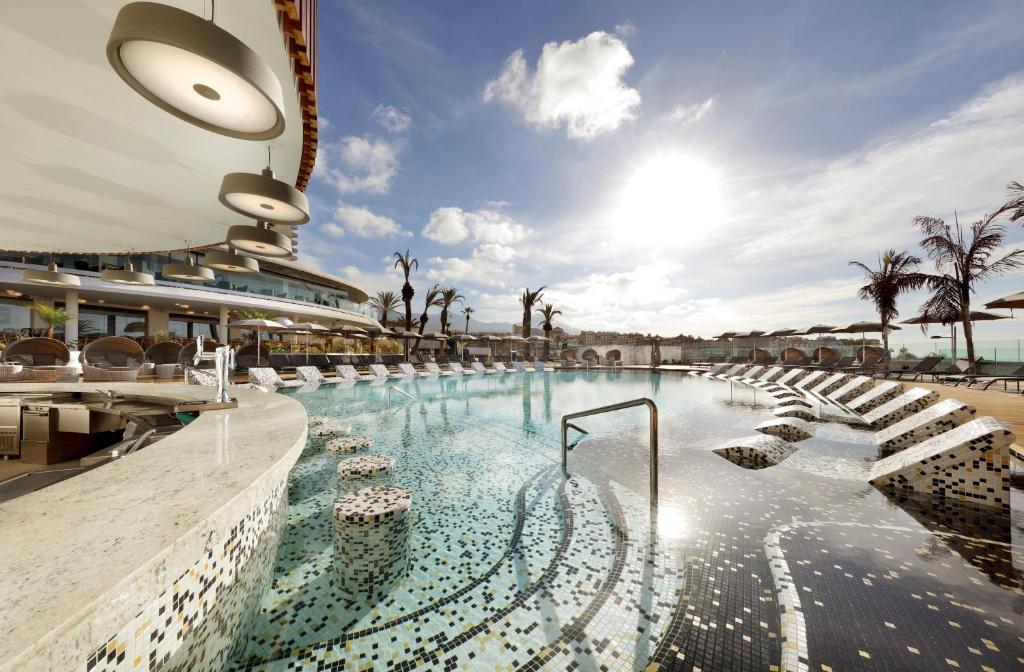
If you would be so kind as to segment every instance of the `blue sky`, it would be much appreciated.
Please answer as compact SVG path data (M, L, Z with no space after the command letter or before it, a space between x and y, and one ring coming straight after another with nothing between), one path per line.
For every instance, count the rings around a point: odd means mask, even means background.
M327 0L320 3L319 112L322 121L317 169L309 190L315 214L302 233L300 259L357 282L371 291L400 288L388 258L407 247L421 263L413 283L420 292L434 282L460 287L482 321L518 321L517 297L525 286L549 285L547 297L565 311L565 320L576 327L709 335L724 329L798 327L821 321L840 324L870 317L872 310L854 297L859 278L848 259L873 260L879 250L890 246L915 250L914 215L975 217L1001 203L1010 180L1024 181L1024 43L1013 28L1024 23L1024 4L1017 2L643 2L361 2ZM980 287L981 301L1024 288L1024 273ZM1015 322L985 325L992 338L1016 335ZM921 297L907 297L901 308L911 318ZM1013 225L1010 243L1024 242L1023 227Z

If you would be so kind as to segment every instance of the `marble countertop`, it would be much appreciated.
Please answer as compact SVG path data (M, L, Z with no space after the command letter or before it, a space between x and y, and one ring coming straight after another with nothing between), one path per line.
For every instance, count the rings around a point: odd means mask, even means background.
M115 633L172 581L193 564L242 517L258 505L268 488L285 478L305 445L308 419L303 405L284 395L231 387L240 404L236 409L203 412L195 421L174 434L135 453L28 495L0 504L0 618L6 634L0 640L0 669L51 669L45 655L33 660L34 653L74 632L75 643L85 646ZM212 393L210 388L172 384L108 383L72 384L0 384L0 392L68 391L110 389L121 393L186 400L207 399Z

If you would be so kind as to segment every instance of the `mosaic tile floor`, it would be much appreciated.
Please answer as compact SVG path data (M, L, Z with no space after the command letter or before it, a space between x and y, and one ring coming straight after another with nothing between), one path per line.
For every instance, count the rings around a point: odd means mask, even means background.
M372 451L395 458L394 483L415 493L410 575L383 601L372 605L352 602L332 585L333 548L331 506L337 494L336 464L351 455L323 451L323 439L312 439L290 479L288 520L272 580L235 670L420 669L682 670L855 669L1020 669L1024 664L1023 524L1018 516L889 500L864 481L877 452L868 432L836 424L814 423L819 431L782 464L752 472L710 452L725 439L747 435L772 413L748 392L720 381L640 374L552 373L399 383L418 399L387 411L382 386L362 385L298 393L312 414L332 415L375 439ZM593 434L569 456L573 479L563 481L558 466L557 421L566 412L641 395L654 396L662 410L661 503L654 542L648 517L645 430L642 413L581 423Z

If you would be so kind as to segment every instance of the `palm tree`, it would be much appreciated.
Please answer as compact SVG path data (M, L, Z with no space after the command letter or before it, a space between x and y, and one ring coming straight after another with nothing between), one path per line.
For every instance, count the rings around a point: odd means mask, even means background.
M376 310L380 312L380 321L382 326L387 327L387 319L389 314L399 306L401 302L398 296L393 291L378 291L377 294L369 299L369 304Z
M934 262L939 274L929 276L928 284L934 294L922 305L922 312L932 315L950 315L961 321L967 349L969 372L976 373L972 324L970 317L971 297L975 290L975 284L1024 265L1024 250L1018 249L994 259L1006 236L1006 228L996 220L1014 207L1012 201L969 225L969 231L955 218L954 226L949 226L941 219L923 216L916 217L914 221L925 238L920 243Z
M396 268L401 267L404 275L404 282L401 293L402 299L405 305L405 310L404 329L409 332L412 328L412 302L415 292L409 281L410 274L413 267L418 268L418 260L411 257L409 249L404 255L396 251L394 255L396 259L394 266ZM408 340L404 340L404 346L406 357L408 357Z
M533 306L541 299L543 291L547 286L542 286L532 293L527 287L519 299L523 307L522 338L529 338L532 328L532 318ZM530 356L530 344L526 343L527 356Z
M461 303L466 298L459 293L457 289L452 287L441 288L441 301L440 305L442 309L440 314L441 330L444 334L451 334L451 326L449 322L449 311L453 304L457 302Z
M465 317L466 324L465 329L465 333L468 334L469 332L469 325L471 316L474 311L475 310L471 307L466 306L463 310L463 314Z
M54 328L65 324L71 319L71 315L63 308L57 308L41 304L34 304L32 308L47 325L46 338L53 338L53 334Z
M404 327L407 331L412 329L412 302L415 292L409 281L410 274L413 267L418 268L418 260L412 257L408 249L404 255L397 252L393 253L396 258L394 266L396 268L401 267L404 275L404 282L401 295L405 306L405 318Z
M863 270L867 283L858 290L858 296L863 300L873 302L881 322L884 356L885 361L889 360L888 325L899 316L897 301L900 294L918 289L926 285L928 281L928 275L916 271L922 260L906 252L889 249L879 255L878 268L874 269L856 260L848 263Z
M549 360L550 350L550 334L553 328L552 321L555 316L563 314L562 311L555 309L553 304L549 303L543 303L541 308L536 311L543 316L543 321L541 326L545 335L549 340L545 342L544 351L544 355L545 361Z
M443 290L436 284L427 290L424 303L424 309L419 318L419 322L418 333L421 337L429 320L428 312L430 307L437 307L442 305L441 295ZM411 351L413 355L417 352L421 339L417 338Z
M1024 219L1024 185L1015 181L1008 184L1008 190L1011 196L1011 200L1002 207L1008 210L1014 210L1010 216L1010 221L1016 221Z

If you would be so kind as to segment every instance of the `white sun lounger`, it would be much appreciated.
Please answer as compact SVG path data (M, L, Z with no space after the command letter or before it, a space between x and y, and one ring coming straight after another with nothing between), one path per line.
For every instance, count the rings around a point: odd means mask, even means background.
M453 374L458 375L474 375L478 372L472 370L466 371L459 362L449 362L449 368Z
M364 381L375 380L378 378L373 375L363 375L358 372L352 364L345 364L343 365L336 365L335 369L337 376L345 380L352 381Z
M290 388L299 387L307 383L301 380L293 380L287 381L283 380L273 368L267 367L253 367L248 369L248 373L249 381L254 385L278 388Z
M498 372L494 369L487 369L482 362L476 361L471 363L472 370L476 373L493 374Z
M296 376L298 380L313 384L334 384L346 382L343 378L337 377L329 379L322 375L318 368L314 366L298 366L296 369Z

